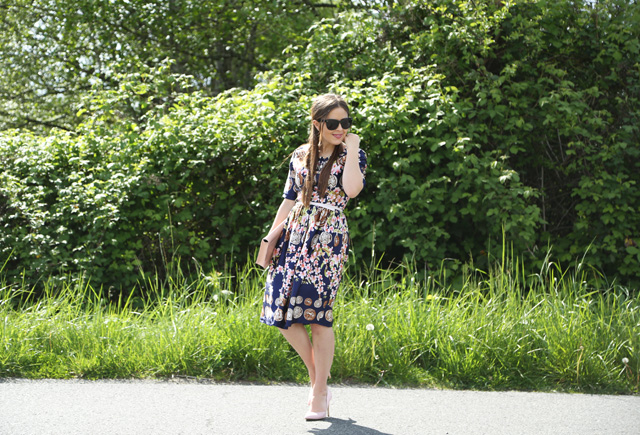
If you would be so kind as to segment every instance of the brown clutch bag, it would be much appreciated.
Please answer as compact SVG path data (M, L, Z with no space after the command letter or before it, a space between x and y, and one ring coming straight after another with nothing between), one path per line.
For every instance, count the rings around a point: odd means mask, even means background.
M284 228L284 221L282 221L262 239L256 262L260 266L264 268L268 267L272 259L274 250Z

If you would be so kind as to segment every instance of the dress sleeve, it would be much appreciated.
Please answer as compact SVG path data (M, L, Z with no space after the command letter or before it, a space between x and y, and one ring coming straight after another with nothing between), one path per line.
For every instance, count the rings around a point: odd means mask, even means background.
M359 165L363 178L363 188L366 183L366 172L368 164L367 163L367 157L365 152L361 148L359 151Z
M295 178L296 175L293 162L295 156L292 156L289 166L288 174L285 186L283 193L283 198L292 200L296 200L298 193L296 189L296 185Z

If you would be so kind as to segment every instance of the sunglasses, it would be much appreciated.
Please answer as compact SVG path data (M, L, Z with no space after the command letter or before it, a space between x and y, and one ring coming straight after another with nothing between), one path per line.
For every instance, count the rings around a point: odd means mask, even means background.
M339 124L341 125L343 129L349 129L352 125L352 118L348 117L340 120L334 119L321 119L320 122L324 122L328 130L335 130L337 129Z

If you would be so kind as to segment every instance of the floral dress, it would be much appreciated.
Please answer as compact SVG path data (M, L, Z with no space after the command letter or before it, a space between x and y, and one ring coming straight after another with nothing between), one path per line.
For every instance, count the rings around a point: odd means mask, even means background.
M342 177L347 153L344 149L332 166L325 195L320 198L317 188L318 175L330 158L319 158L314 188L309 207L304 207L299 198L308 170L303 166L308 145L303 145L294 151L289 167L289 172L283 195L284 199L297 200L285 221L284 230L276 246L268 272L260 321L266 324L286 329L293 323L332 326L334 317L333 308L343 269L348 257L349 238L347 221L343 211L349 199L342 186ZM366 153L359 149L359 166L364 178L367 166Z

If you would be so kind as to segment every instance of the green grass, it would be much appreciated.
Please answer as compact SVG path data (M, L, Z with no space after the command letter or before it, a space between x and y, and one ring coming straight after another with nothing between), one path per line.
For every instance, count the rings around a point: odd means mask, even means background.
M348 267L340 295L335 323L337 342L331 382L360 382L383 385L401 385L499 390L510 389L547 391L552 390L632 394L638 392L640 361L640 295L614 285L597 289L586 284L593 271L579 264L565 271L548 260L538 274L526 275L519 261L503 257L491 270L481 271L468 264L456 283L447 283L445 267L432 276L407 263L394 269ZM249 266L234 275L201 272L191 281L178 273L163 283L147 281L147 300L131 299L108 303L87 284L76 283L54 288L44 284L44 293L36 299L29 290L3 282L0 286L0 377L55 378L132 378L184 376L236 381L243 380L264 382L305 381L306 369L276 329L258 323L264 276L262 271Z

